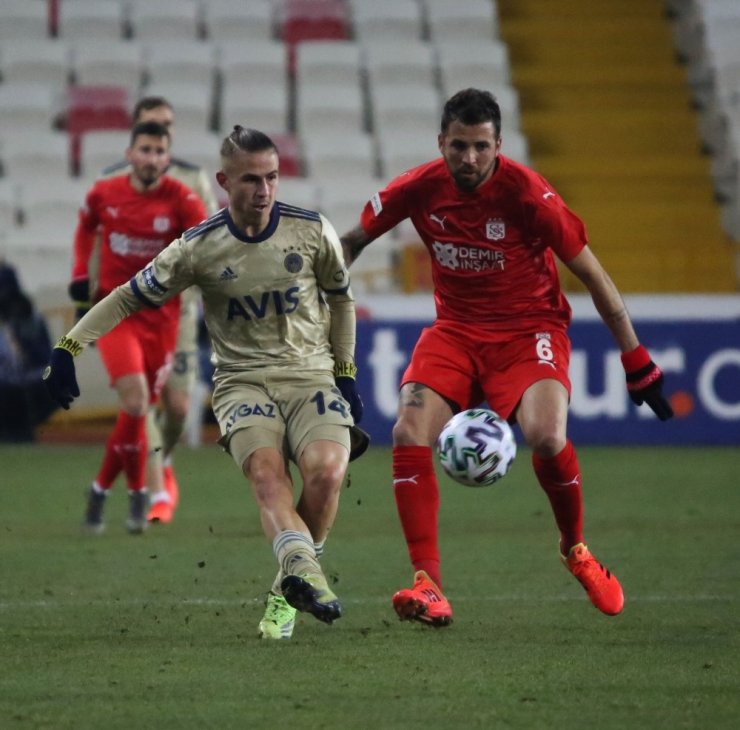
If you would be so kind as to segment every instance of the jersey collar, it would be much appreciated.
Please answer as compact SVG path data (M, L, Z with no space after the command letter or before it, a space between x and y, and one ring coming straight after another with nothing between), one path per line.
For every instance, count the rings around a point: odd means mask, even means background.
M254 237L248 236L242 231L237 228L233 220L227 206L224 211L227 224L229 230L232 235L239 240L246 243L260 243L271 237L277 228L280 218L279 206L275 203L270 213L270 217L267 227L259 235Z

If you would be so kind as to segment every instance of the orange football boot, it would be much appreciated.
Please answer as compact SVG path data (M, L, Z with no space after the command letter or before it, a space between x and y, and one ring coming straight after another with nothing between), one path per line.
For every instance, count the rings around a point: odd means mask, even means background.
M415 573L413 587L409 589L402 589L393 596L393 607L401 620L416 620L435 627L443 627L452 623L452 610L450 605L441 590L425 571L421 570Z
M561 554L561 558L565 566L583 586L594 606L607 615L617 615L622 611L624 604L624 597L622 589L616 577L606 568L596 560L585 544L579 543L571 548L567 557Z
M165 489L169 496L174 510L178 506L179 500L179 488L172 465L165 465L163 468L163 480Z
M147 517L148 522L166 524L172 521L174 513L174 507L171 501L158 501L151 504Z

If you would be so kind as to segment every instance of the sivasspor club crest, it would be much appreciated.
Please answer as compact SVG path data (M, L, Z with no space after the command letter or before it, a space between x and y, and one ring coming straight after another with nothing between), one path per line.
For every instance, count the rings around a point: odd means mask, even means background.
M501 219L491 219L486 224L486 238L490 240L502 240L505 236L506 230L504 221Z
M166 216L156 216L153 221L153 230L157 232L163 232L167 231L170 227L170 219Z

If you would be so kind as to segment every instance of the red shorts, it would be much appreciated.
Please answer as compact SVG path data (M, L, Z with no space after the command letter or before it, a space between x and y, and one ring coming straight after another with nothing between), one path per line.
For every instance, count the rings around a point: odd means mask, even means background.
M537 331L504 333L485 331L473 326L436 322L432 327L424 329L414 349L410 363L403 376L402 383L415 382L425 385L462 410L476 406L484 401L503 418L510 419L526 389L539 380L551 378L563 383L570 396L571 386L568 374L570 350L570 341L565 331L559 327L546 326Z
M176 328L167 327L153 328L138 321L135 314L118 324L113 330L99 339L97 343L101 358L109 374L111 385L122 376L138 373L146 374L152 404L157 401L162 388L166 382L172 368L177 332Z

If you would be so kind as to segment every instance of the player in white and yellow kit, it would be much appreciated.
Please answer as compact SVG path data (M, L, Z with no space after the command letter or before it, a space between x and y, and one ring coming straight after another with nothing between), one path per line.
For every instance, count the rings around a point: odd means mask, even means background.
M331 224L320 214L277 202L278 154L274 144L264 134L237 126L222 144L218 182L228 195L229 206L177 239L136 276L93 307L55 347L45 379L52 396L66 408L78 393L72 357L129 315L145 306L159 306L191 285L199 286L203 297L205 322L211 336L215 369L213 407L221 429L221 441L251 483L265 535L271 540L279 566L279 582L270 593L260 632L266 639L291 636L295 609L309 612L327 624L341 616L341 604L328 586L317 559L337 511L340 490L350 456L351 433L363 410L354 381L355 309L339 240ZM303 484L300 499L294 508L288 460L296 462Z

